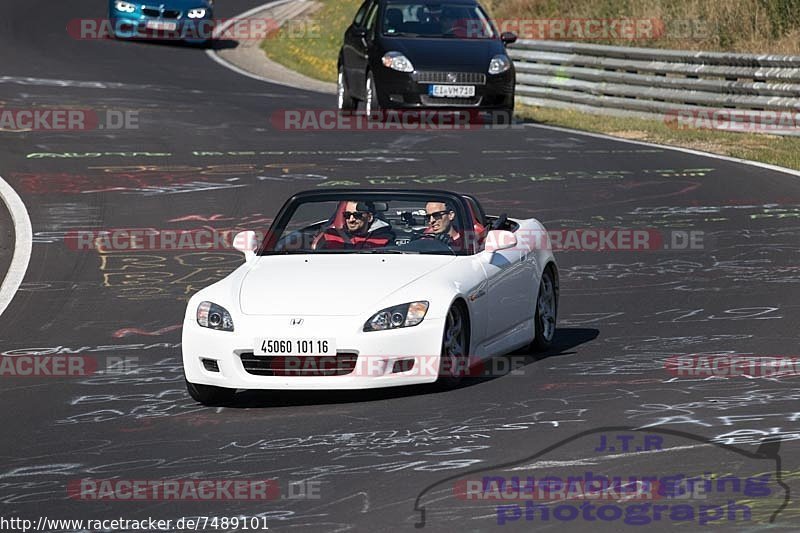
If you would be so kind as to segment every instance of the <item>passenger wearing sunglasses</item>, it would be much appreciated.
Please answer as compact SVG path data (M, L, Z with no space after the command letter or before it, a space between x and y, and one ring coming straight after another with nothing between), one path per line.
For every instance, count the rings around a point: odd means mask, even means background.
M323 235L322 241L317 245L317 249L354 249L382 247L394 242L395 235L388 223L376 217L373 202L363 202L347 201L343 213L344 226L340 228L329 228Z
M421 237L434 238L446 244L452 248L457 249L461 247L463 240L461 234L457 229L454 223L456 214L453 209L445 203L441 202L428 202L426 205L426 216L427 228Z

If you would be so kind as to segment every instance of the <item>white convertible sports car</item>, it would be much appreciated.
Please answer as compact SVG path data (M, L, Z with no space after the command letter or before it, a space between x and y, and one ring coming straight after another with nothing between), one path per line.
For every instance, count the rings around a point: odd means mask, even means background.
M189 395L203 404L218 405L230 400L237 389L359 389L435 382L454 383L476 362L527 346L539 350L549 348L555 332L559 292L558 271L545 228L536 220L485 215L478 201L469 195L429 190L334 189L299 193L289 199L260 243L253 231L241 232L234 246L245 254L246 262L227 277L195 294L189 301L183 327L183 362Z

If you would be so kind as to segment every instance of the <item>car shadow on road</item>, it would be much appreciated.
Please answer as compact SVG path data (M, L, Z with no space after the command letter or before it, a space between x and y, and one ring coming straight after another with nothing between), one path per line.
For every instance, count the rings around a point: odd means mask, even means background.
M536 373L532 366L542 360L577 354L576 347L594 340L599 334L599 330L587 328L557 328L552 348L544 352L531 353L526 350L518 350L512 353L480 362L471 369L469 377L464 377L456 387L445 387L438 384L414 385L367 390L319 390L289 391L285 390L267 391L248 390L238 393L232 402L224 406L230 408L251 408L301 406L368 402L423 395L445 393L471 387L513 374L515 377Z
M239 46L239 41L232 39L215 39L206 43L192 43L174 39L129 38L109 38L109 40L127 44L139 44L144 45L206 50L211 50L215 51L233 49Z

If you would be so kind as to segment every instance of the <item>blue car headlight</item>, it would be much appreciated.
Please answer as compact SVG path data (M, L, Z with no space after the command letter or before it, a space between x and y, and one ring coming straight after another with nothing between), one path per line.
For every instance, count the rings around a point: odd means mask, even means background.
M187 14L188 18L193 19L197 19L204 18L207 13L207 8L195 8L189 10Z
M129 2L121 1L116 1L114 5L116 10L121 12L130 13L134 13L136 9L135 5Z
M224 308L211 302L205 301L198 306L196 318L199 325L206 328L222 331L234 331L234 326L232 318L229 312Z
M363 332L378 331L416 326L423 321L429 307L429 302L425 301L418 301L395 306L381 310L370 318L365 324L363 328Z

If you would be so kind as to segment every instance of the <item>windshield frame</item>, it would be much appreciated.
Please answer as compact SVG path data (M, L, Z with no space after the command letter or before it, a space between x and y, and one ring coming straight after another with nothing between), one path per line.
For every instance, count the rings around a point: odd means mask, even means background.
M352 200L386 201L407 199L412 200L423 198L448 201L456 213L456 217L463 225L462 231L469 235L472 225L472 217L463 197L458 194L448 191L419 189L357 189L337 188L323 191L312 190L298 193L288 199L279 211L261 243L255 252L256 256L300 255L359 254L365 255L386 253L388 255L398 254L403 249L393 248L370 248L327 251L298 251L274 250L275 246L282 237L299 205L309 202L318 202ZM408 254L425 256L436 255L473 255L479 251L474 239L467 239L465 250L450 250L440 253L427 251L418 253L414 250L408 250Z

